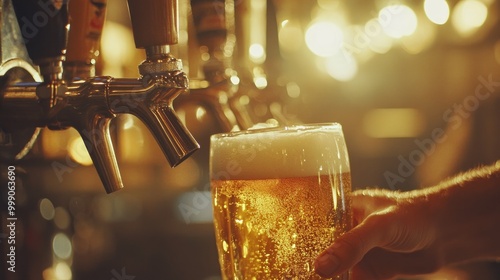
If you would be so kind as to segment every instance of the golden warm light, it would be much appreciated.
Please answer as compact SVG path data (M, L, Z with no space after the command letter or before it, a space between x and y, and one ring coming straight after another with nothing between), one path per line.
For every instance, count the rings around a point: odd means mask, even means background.
M243 95L239 97L238 102L242 105L246 105L250 104L250 99L247 95Z
M425 0L424 5L424 10L427 17L430 21L436 24L441 25L445 24L448 20L449 19L450 11L448 3L444 0Z
M420 53L425 50L431 47L436 40L437 32L439 28L437 25L425 19L425 15L420 14L418 20L419 18L419 23L416 30L412 36L404 37L400 39L400 45L407 53L415 55Z
M283 20L281 23L281 27L283 28L284 27L288 24L289 20Z
M133 35L130 29L118 23L110 21L106 21L101 40L101 51L103 55L102 57L105 63L103 63L103 72L111 76L115 76L119 77L124 75L124 65L126 65L134 60L134 46Z
M173 169L169 167L165 168L162 173L162 179L168 182L168 187L170 188L182 190L182 189L186 190L195 186L200 181L201 177L201 173L200 164L191 158L187 158L184 162Z
M82 138L80 137L75 137L69 142L68 147L68 152L70 157L76 162L84 166L89 166L93 164L93 162L88 152L84 142Z
M468 36L475 32L478 28L482 26L486 20L488 15L488 10L486 6L483 2L476 0L463 0L455 6L453 11L452 18L452 22L454 27L459 34L463 36Z
M297 83L293 82L288 82L286 85L287 95L291 98L296 98L300 97L301 92L300 87Z
M385 33L389 36L393 38L399 38L412 35L415 31L417 27L418 23L417 17L414 11L409 7L405 5L396 4L398 5L393 5L387 6L380 10L379 14L378 19Z
M384 32L380 22L377 18L373 18L365 24L360 32L365 37L367 42L368 42L367 47L372 51L379 54L384 54L388 52L392 47L393 43L393 39Z
M252 28L248 30L248 45L249 43L248 52L248 56L249 60L255 63L260 64L265 62L266 56L265 50L266 48L266 28L267 22L266 13L267 7L266 0L255 0L253 1L249 1L250 6L249 15L249 24Z
M198 121L202 121L206 115L206 111L204 107L200 106L196 109L196 118Z
M267 87L268 84L267 79L265 76L258 76L253 78L255 86L259 89L263 89Z
M280 50L281 50L285 53L291 53L295 52L300 51L303 41L296 38L303 38L303 33L301 27L299 23L288 20L284 20L281 24L281 28L278 33L279 43Z
M353 56L348 53L340 53L336 55L328 58L327 57L326 64L326 70L329 75L333 78L340 81L348 81L354 78L358 71L358 66L356 61Z
M262 63L265 61L266 57L266 55L264 47L260 44L254 43L256 44L252 44L249 48L249 55L251 60L256 63Z
M376 109L372 109L365 115L363 123L363 130L369 137L376 138L397 138L416 137L423 131L425 124L423 116L417 109L411 108L380 108Z
M230 78L230 82L234 85L238 85L240 82L240 78L238 76L234 75L233 74Z
M119 132L119 136L118 149L121 159L129 161L135 160L136 161L141 159L145 157L145 152L144 147L147 142L147 137L145 134L145 129L143 124L135 117L128 114L124 114L119 116L120 122L122 128Z
M72 274L71 269L67 263L63 262L59 262L55 265L54 272L55 279L60 280L68 280L72 279Z
M306 44L311 51L315 54L321 57L327 57L332 56L340 51L343 45L344 41L344 36L342 31L340 27L334 23L330 22L322 21L324 22L317 22L313 24L308 28L306 32L305 37Z

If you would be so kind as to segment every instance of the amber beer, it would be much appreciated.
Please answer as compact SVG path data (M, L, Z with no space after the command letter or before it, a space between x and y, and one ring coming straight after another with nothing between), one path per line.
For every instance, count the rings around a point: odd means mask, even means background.
M322 124L258 130L214 135L211 139L211 183L216 239L222 275L223 279L323 279L314 273L314 261L318 254L325 249L341 234L350 228L352 223L350 201L351 183L348 156L340 124ZM334 279L348 279L348 273Z

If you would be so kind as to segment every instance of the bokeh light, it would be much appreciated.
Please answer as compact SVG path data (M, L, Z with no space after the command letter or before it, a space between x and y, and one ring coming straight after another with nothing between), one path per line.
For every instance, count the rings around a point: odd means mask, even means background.
M297 83L293 82L288 82L286 85L287 95L291 98L296 98L300 97L301 91L300 87Z
M60 280L68 280L72 279L72 273L71 269L67 263L63 262L59 262L55 265L54 272L55 279Z
M383 8L379 11L378 19L385 33L389 36L393 38L400 38L404 36L408 36L412 35L415 31L418 24L417 17L414 11L409 7L405 5L396 4L398 5L390 5Z
M47 220L52 220L54 217L55 211L54 207L52 203L49 199L45 198L44 198L40 201L39 205L40 213L43 218Z
M429 21L425 19L426 16L420 13L418 18L419 22L416 30L412 36L405 36L400 39L401 46L407 53L412 54L418 54L432 46L436 39L438 26Z
M358 65L356 59L349 53L345 52L343 53L338 53L337 55L327 58L326 63L326 70L329 75L333 78L340 81L348 81L354 78L358 71Z
M89 166L93 164L92 160L90 156L83 140L81 137L74 137L68 144L68 152L71 158L72 159L76 162L84 166Z
M261 89L263 89L267 87L268 83L267 78L264 76L257 76L259 77L254 77L254 79L253 80L256 87L256 88Z
M441 25L445 24L448 20L449 19L450 11L448 3L444 0L425 0L424 5L424 10L427 17L430 21L436 24Z
M54 236L52 244L54 254L58 257L62 259L68 259L72 254L72 245L70 240L66 234L62 233L58 233Z
M393 39L386 34L383 29L378 19L379 18L374 18L366 22L362 29L358 30L359 37L364 36L368 42L367 47L372 51L379 54L384 54L388 52L392 47L393 43ZM356 40L354 46L357 46Z
M307 45L311 52L321 57L328 57L333 55L339 52L343 45L344 41L344 36L342 31L340 27L332 22L323 21L312 24L307 30L305 36L306 45Z
M252 44L249 48L249 55L252 62L257 63L262 63L265 61L266 57L266 55L264 47L260 44L254 43L256 44Z
M457 4L453 11L452 18L452 22L453 26L458 33L463 36L468 36L474 33L477 29L483 25L487 18L488 14L488 10L486 6L483 2L476 0L463 0Z

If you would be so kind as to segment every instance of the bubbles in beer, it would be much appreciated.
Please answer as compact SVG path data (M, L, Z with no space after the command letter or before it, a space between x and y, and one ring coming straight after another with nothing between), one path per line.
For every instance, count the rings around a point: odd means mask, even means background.
M305 279L322 279L313 272L313 263L318 254L330 245L336 236L345 231L350 224L349 201L335 205L331 197L341 195L346 198L348 194L340 194L337 190L350 190L350 174L341 174L340 178L334 179L328 176L314 177L304 177L263 180L218 180L212 182L215 209L216 227L221 265L225 275L230 279Z

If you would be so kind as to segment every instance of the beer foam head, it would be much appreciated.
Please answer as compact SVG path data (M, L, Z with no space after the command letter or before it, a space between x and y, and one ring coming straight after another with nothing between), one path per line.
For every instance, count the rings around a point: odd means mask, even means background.
M350 171L347 151L341 127L339 124L320 124L316 125L293 126L284 128L261 129L223 134L216 134L211 137L211 159L210 166L212 179L268 179L325 175L336 173L346 173Z

